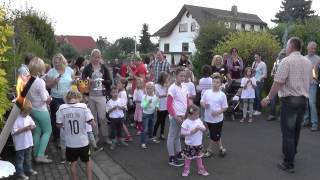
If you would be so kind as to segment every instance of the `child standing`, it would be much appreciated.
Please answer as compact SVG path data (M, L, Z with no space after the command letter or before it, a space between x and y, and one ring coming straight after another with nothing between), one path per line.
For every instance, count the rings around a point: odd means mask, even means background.
M38 173L32 169L31 155L32 151L33 141L31 129L32 131L36 126L34 122L30 116L29 115L32 109L32 107L31 102L27 99L25 99L22 110L20 114L17 118L13 126L12 132L11 132L16 152L16 165L15 163L16 170L16 174L18 179L26 180L30 178L29 177L25 175L35 175Z
M194 83L190 80L192 80L192 71L191 71L188 69L184 70L186 71L186 75L185 82L182 83L182 85L186 86L188 91L188 98L189 104L193 104L193 100L196 96L196 92Z
M161 72L157 83L155 86L155 93L159 99L159 111L157 111L157 120L154 127L153 134L154 139L156 139L156 137L159 126L160 124L160 139L165 140L164 132L165 124L166 119L168 115L167 106L167 95L168 91L169 75L165 72Z
M201 99L205 91L212 88L212 80L213 82L211 75L212 75L212 71L211 66L207 65L203 65L205 66L202 66L202 73L203 77L199 80L199 85L197 87L197 91L200 91L201 93ZM200 110L200 116L203 121L204 118L204 112L205 110L201 105Z
M144 82L142 78L136 78L137 86L135 90L134 89L133 100L136 106L134 114L134 120L136 125L137 131L137 135L140 135L143 129L142 128L142 109L141 105L142 99L144 95Z
M112 87L111 90L111 98L107 103L106 110L109 115L109 119L111 123L110 125L111 133L110 138L112 139L112 143L110 147L111 150L114 150L116 148L116 144L117 142L116 138L118 138L118 142L125 146L129 146L128 145L122 138L122 131L125 114L126 106L124 99L118 98L118 91L117 87Z
M224 116L223 117L223 112L227 110L228 107L226 95L220 90L220 87L222 83L222 78L218 76L217 76L213 78L213 82L212 89L205 91L205 92L201 99L201 105L205 110L204 116L204 120L207 124L208 130L209 128L210 137L210 141L206 152L204 156L207 157L211 156L213 152L214 145L217 144L219 147L219 151L220 155L225 155L226 151L226 149L222 147L221 136L222 128Z
M181 135L185 136L185 147L183 151L183 156L185 157L184 170L182 174L185 177L189 175L190 169L191 160L196 159L198 170L198 174L200 174L204 176L208 176L210 174L205 170L201 157L203 156L202 152L203 144L202 146L202 141L203 133L206 129L203 123L199 118L200 110L196 105L191 105L187 110L187 119L182 123L181 128Z
M240 121L240 122L244 122L246 118L248 110L249 107L249 118L248 122L251 123L252 121L253 111L253 107L255 96L256 79L252 76L252 68L248 67L245 70L245 77L242 78L241 82L241 86L242 90L241 93L241 97L243 104L243 117Z
M181 144L180 140L181 126L182 123L187 110L188 102L188 92L185 86L182 86L182 84L185 80L185 71L181 68L176 68L176 76L175 83L170 86L168 90L168 94L167 105L169 116L169 129L167 141L167 147L169 155L169 165L177 167L183 166L184 164L178 161L183 159L181 153Z
M128 98L127 94L126 89L128 82L126 79L120 79L117 84L117 87L119 91L118 97L124 101L122 102L124 102L126 106L128 102ZM125 141L132 141L132 137L128 129L126 124L127 116L127 110L125 110L124 113L124 120L122 124L123 124L123 129L126 135Z
M92 180L92 166L90 158L89 141L86 126L87 123L94 125L93 115L85 103L80 103L82 97L81 93L77 91L71 90L66 94L65 101L68 104L62 104L59 108L57 112L57 117L56 122L58 127L64 127L65 142L66 148L66 160L71 163L72 180L78 179L77 175L77 161L79 157L82 162L85 162L87 166L87 176L88 180Z
M155 111L159 108L159 100L155 94L154 93L154 84L153 82L150 82L146 83L146 94L143 98L142 100L143 118L143 130L141 134L141 146L144 150L145 149L147 148L146 143L146 136L147 134L149 138L152 138L152 135L154 116ZM156 139L152 139L155 143L159 143L160 142Z

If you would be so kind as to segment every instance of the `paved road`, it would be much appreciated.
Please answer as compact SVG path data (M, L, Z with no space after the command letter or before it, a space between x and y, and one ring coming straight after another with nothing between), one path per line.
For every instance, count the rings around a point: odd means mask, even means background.
M104 150L108 155L131 175L138 180L191 179L208 179L231 180L237 179L246 180L290 180L312 180L320 178L320 132L311 132L307 129L303 129L301 136L298 155L296 157L296 174L291 174L285 173L277 168L276 165L281 159L281 137L279 123L278 121L266 122L262 118L249 125L248 123L241 124L237 121L230 121L226 120L224 124L223 135L224 144L229 154L223 158L217 156L204 160L205 165L210 173L210 177L202 177L196 174L194 161L192 165L192 170L188 178L181 177L182 168L170 167L167 163L168 160L165 140L158 144L149 144L147 150L140 149L139 138L135 137L134 142L131 142L129 147L118 147L113 152L107 148ZM209 139L205 137L205 145Z

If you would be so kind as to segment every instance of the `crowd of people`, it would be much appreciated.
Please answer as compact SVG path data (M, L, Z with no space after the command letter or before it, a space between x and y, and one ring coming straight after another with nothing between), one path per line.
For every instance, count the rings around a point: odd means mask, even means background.
M38 173L31 168L31 159L39 163L51 163L52 161L45 153L51 134L53 135L53 142L59 145L63 162L71 162L72 177L77 180L76 165L78 158L87 163L88 180L92 178L90 155L90 148L94 151L101 151L104 144L110 145L110 150L115 150L118 145L128 146L128 142L133 141L133 131L129 131L129 126L133 126L136 135L140 136L140 144L142 149L148 149L148 143L158 143L166 140L168 153L169 165L178 167L185 166L181 176L188 176L190 171L190 165L192 158L196 161L199 174L205 176L209 175L202 161L201 157L210 157L216 149L221 155L227 154L221 140L224 113L228 108L229 99L224 91L230 83L239 81L240 87L235 96L239 96L242 106L242 117L239 122L244 123L248 117L248 122L252 123L255 116L261 115L262 106L270 105L271 109L267 120L276 120L276 92L278 92L282 104L280 116L283 136L283 152L285 156L284 161L280 164L280 168L289 172L294 168L293 161L298 141L301 123L305 126L311 121L311 130L315 131L318 127L318 119L316 105L316 95L318 84L316 75L320 60L316 53L316 43L311 41L308 45L308 55L303 57L298 53L302 48L297 39L293 38L288 41L286 52L282 50L274 64L271 74L274 79L274 83L268 96L262 100L262 94L267 76L267 65L263 60L260 52L254 53L254 61L252 65L246 67L236 48L231 48L230 55L226 54L213 56L211 65L203 65L202 70L202 77L197 81L192 72L192 64L188 59L188 55L182 55L179 64L174 69L160 50L144 61L139 58L121 65L116 61L112 69L103 62L100 51L96 49L92 50L89 61L79 57L73 65L69 65L63 55L59 53L52 58L52 68L48 68L39 57L29 55L19 70L18 82L23 85L17 87L17 95L31 79L32 84L21 112L15 123L12 133L17 153L17 159L16 163L17 175L20 179L28 179L28 175L34 175ZM208 133L210 140L206 148L201 144L204 131ZM130 102L135 104L133 116L130 116ZM169 123L168 135L164 134L165 122ZM297 119L295 125L288 123L289 119ZM182 149L180 139L183 135L185 144ZM197 94L200 94L200 103L196 102ZM130 80L132 89L127 88ZM313 77L309 72L314 72ZM304 110L309 107L309 111Z

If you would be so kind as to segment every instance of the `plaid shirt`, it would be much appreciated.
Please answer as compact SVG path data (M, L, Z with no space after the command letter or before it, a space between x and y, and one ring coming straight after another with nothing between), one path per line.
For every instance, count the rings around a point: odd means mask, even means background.
M155 82L158 82L159 77L161 72L165 72L169 73L170 67L170 65L166 59L162 60L164 61L157 60L154 66L154 70Z
M279 97L296 96L302 96L309 97L309 88L311 80L312 74L312 66L311 62L300 54L300 52L292 52L290 55L283 59L282 60L279 65L278 69L275 75L274 80L275 82L284 83L284 86L280 89L278 93Z

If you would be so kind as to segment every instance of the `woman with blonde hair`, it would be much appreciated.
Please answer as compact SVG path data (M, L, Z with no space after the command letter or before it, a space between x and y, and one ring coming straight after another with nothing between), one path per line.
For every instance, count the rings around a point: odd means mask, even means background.
M52 130L49 113L47 108L47 104L51 103L52 98L50 97L48 92L46 89L46 85L44 80L39 77L44 73L45 69L45 64L41 58L35 57L31 61L28 67L30 72L31 78L35 79L28 92L27 97L30 101L32 105L32 109L31 116L35 122L36 126L33 132L33 138L34 146L33 155L36 162L43 163L51 163L52 161L45 156L45 152Z
M101 53L99 49L93 49L91 53L90 59L90 63L84 69L82 73L82 79L89 79L90 84L89 89L88 105L93 115L95 120L98 120L98 126L94 126L94 132L96 136L96 139L99 139L99 133L101 134L103 139L102 141L108 144L112 144L109 138L109 134L108 125L106 119L106 96L109 95L112 82L109 70L102 62Z
M228 72L227 70L227 66L223 63L223 59L221 55L215 55L212 60L211 67L212 69L212 73L219 73L221 77L226 77Z
M53 128L53 133L54 141L56 142L60 137L60 131L58 127L56 125L56 113L60 106L60 105L64 104L64 102L63 98L67 92L71 90L72 83L74 78L74 72L68 65L67 61L64 56L60 53L59 53L55 55L54 56L52 60L53 68L50 69L47 74L46 79L46 84L48 89L51 89L50 93L52 97L52 102L50 103L51 119L51 124Z

